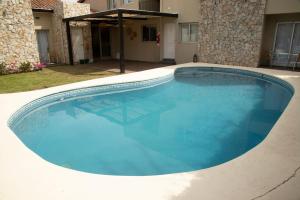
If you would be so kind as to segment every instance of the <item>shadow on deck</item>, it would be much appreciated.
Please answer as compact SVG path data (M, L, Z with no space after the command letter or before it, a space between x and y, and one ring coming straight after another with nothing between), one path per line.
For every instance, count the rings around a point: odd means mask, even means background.
M66 73L74 75L93 75L93 73L96 77L101 72L105 73L107 72L118 73L120 72L118 60L106 60L102 61L90 64L83 64L67 65L56 67L58 66L49 66L50 69L54 71ZM126 73L129 73L141 71L157 68L167 66L166 64L158 63L145 62L133 61L126 61L125 64L126 69Z

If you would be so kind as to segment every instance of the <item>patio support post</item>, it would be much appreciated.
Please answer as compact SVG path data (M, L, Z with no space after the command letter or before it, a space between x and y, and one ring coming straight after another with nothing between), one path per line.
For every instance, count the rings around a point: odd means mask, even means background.
M124 36L123 19L123 14L121 10L118 10L118 18L119 30L120 44L119 48L120 56L119 60L120 68L120 73L125 73L124 56Z
M66 21L66 25L67 37L68 50L69 56L69 63L70 65L74 65L73 56L72 40L71 37L70 25L70 21Z

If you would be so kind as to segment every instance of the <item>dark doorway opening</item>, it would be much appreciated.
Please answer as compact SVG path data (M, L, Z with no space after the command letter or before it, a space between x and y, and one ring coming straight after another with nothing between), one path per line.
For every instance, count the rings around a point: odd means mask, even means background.
M100 49L100 36L99 38L100 32L100 28L98 24L92 24L91 29L92 27L92 43L93 55L93 59L96 61L100 59L100 54L101 56Z
M110 58L111 56L111 44L110 29L108 28L101 28L100 31L100 36L101 40L100 38L101 48L101 57L104 58Z
M104 28L99 26L99 24L92 24L92 43L93 53L93 57L95 61L107 58L111 58L111 42L110 29L108 28Z

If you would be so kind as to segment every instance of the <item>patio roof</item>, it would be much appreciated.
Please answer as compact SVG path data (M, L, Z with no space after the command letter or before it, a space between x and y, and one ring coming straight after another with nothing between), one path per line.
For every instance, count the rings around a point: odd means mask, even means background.
M69 53L69 60L71 65L74 65L73 58L73 53L71 36L70 29L70 21L84 21L104 23L110 24L109 23L113 22L119 25L119 29L120 43L119 47L120 57L119 61L120 63L120 72L125 74L124 57L124 33L123 20L147 20L148 18L159 17L167 17L178 18L178 13L170 13L151 11L142 10L122 9L115 9L83 15L72 17L62 19L66 22L67 30L68 47Z
M100 19L105 18L105 19L109 18L114 19L118 19L118 15L120 12L123 16L123 19L137 19L141 18L142 19L146 19L150 17L169 17L178 18L178 14L176 13L157 12L155 11L138 10L126 9L114 9L112 10L108 10L89 14L83 15L67 18L64 19L64 21L91 21Z

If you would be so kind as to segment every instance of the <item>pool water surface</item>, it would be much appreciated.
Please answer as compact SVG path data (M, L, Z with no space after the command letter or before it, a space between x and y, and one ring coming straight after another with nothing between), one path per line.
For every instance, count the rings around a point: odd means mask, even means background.
M204 71L196 73L178 74L168 81L158 85L130 90L124 90L85 96L48 103L32 110L14 122L10 126L15 133L27 147L44 159L57 165L84 172L109 175L138 176L157 175L192 171L207 168L221 164L242 155L264 140L288 104L293 94L290 90L278 83L242 74Z

